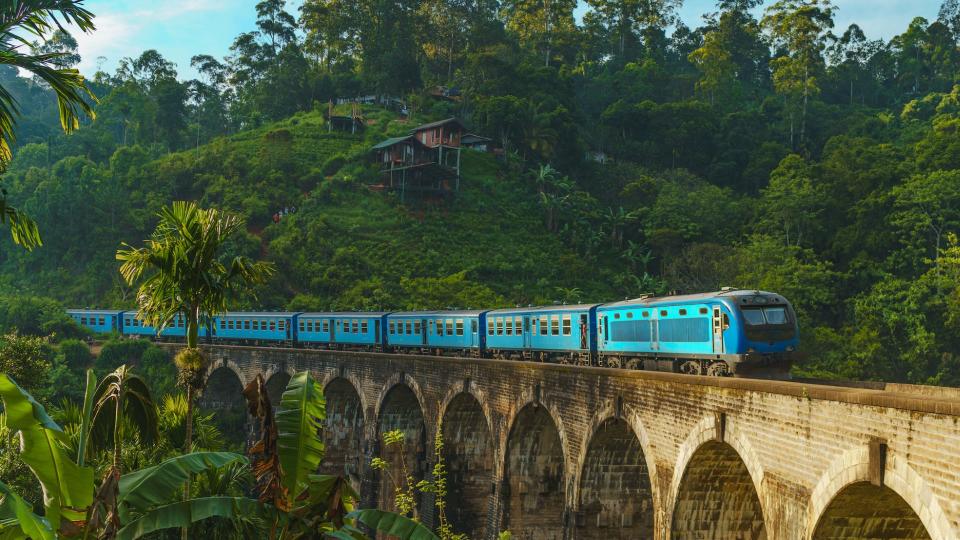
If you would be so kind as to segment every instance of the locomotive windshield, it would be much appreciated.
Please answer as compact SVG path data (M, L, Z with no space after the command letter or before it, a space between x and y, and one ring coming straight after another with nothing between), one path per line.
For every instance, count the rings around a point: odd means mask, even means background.
M795 330L786 306L780 305L772 306L762 306L742 307L741 312L744 318L747 338L753 341L778 341L794 338Z
M789 322L785 306L772 306L761 308L746 308L742 310L744 318L748 325L754 326L765 325L783 325Z

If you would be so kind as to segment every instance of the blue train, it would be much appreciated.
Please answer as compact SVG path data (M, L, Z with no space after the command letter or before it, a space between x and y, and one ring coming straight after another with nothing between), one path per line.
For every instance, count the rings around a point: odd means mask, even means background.
M391 352L557 362L569 364L663 371L719 376L785 377L798 354L799 332L796 315L790 303L781 294L727 288L717 292L675 296L647 296L637 299L605 304L561 305L505 309L396 312L230 312L214 318L200 333L207 342ZM73 309L67 312L79 324L95 332L178 340L184 337L184 321L179 318L157 335L156 329L141 324L134 311Z

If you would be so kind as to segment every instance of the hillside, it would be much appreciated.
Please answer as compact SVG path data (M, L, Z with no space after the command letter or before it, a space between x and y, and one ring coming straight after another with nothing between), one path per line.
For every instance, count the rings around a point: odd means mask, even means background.
M313 309L392 309L488 306L613 298L612 270L590 266L545 226L535 190L516 167L495 161L491 154L463 151L461 194L446 204L410 201L403 206L395 194L371 191L366 184L377 177L367 150L374 141L408 131L417 118L406 121L387 111L370 107L368 128L362 136L328 131L322 113L311 112L211 142L198 148L152 159L149 150L137 146L120 148L103 166L80 157L68 158L45 170L34 165L30 145L21 150L11 169L14 191L31 194L22 205L36 216L45 235L45 248L26 254L4 248L4 287L49 295L66 303L89 305L130 305L129 291L120 286L113 255L122 241L136 245L150 233L155 211L169 200L193 199L242 214L248 221L249 232L236 251L276 262L278 274L249 307ZM276 225L270 217L281 208L297 208Z

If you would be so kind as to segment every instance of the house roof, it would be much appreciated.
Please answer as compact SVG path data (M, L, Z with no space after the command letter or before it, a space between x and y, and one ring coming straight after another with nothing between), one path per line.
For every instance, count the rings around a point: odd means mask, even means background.
M491 138L471 133L467 133L461 137L461 144L467 144L481 142L492 142Z
M410 134L405 136L389 138L373 146L371 150L376 150L386 148L405 141L409 139L416 141Z
M453 123L457 124L463 130L465 127L462 122L458 119L454 117L451 117L446 119L425 124L423 124L412 129L410 133L414 133L420 131Z

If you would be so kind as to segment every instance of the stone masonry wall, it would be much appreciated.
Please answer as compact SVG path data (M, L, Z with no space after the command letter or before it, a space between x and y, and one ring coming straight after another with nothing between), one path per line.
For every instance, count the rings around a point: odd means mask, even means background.
M666 539L673 537L779 539L829 538L844 534L955 540L960 537L960 397L950 392L831 387L801 383L701 377L520 362L365 353L236 347L213 347L211 371L226 366L245 384L256 375L311 370L325 387L336 379L340 392L348 382L359 395L362 451L359 468L368 505L377 495L376 478L366 465L379 450L378 433L389 427L400 427L417 439L405 450L419 471L429 471L435 428L455 398L468 393L480 407L471 413L456 412L446 417L444 433L459 433L450 451L459 459L456 466L479 475L460 489L461 515L489 539L506 526L520 539L623 537ZM481 410L490 435L465 436L458 420L477 426L476 410ZM613 418L627 426L635 440L599 427ZM348 426L334 432L346 454L350 452ZM584 530L594 524L610 527L608 537ZM859 506L849 504L850 492L863 495ZM870 517L857 514L864 506L878 509ZM719 492L732 496L735 504L724 504ZM623 499L610 496L622 485ZM486 517L483 527L475 525L476 516ZM350 417L345 404L337 414Z

